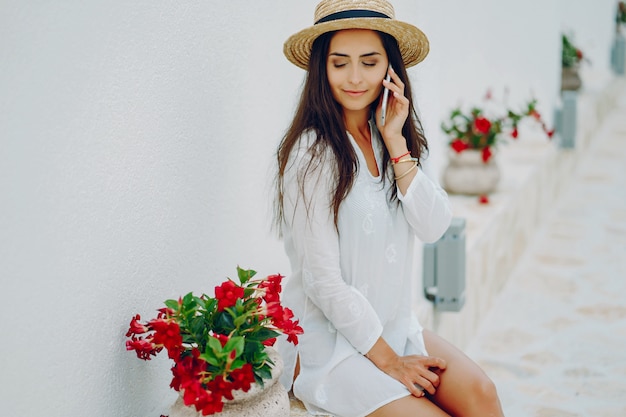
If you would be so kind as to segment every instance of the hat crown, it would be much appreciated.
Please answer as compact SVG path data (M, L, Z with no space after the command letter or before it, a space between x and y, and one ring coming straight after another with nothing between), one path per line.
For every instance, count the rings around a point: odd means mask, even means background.
M314 22L317 22L333 14L354 10L364 10L371 11L383 14L392 19L395 18L394 8L388 1L384 0L323 0L316 6L314 17Z

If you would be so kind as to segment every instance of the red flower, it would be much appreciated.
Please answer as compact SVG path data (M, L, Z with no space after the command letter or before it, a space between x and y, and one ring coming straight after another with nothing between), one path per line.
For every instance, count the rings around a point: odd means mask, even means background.
M515 127L512 132L511 135L514 139L517 139L518 137L518 129Z
M583 54L581 50L580 49L576 49L576 55L578 60L582 60L583 58Z
M265 290L265 294L263 298L267 303L276 302L280 302L280 293L282 290L281 283L283 276L276 274L276 275L267 276L267 280L260 283L259 288Z
M238 286L232 281L228 280L221 285L215 287L215 297L218 301L218 311L223 311L224 309L235 305L238 299L243 298L244 294L244 289Z
M480 195L478 200L480 204L487 204L489 203L489 199L487 195Z
M268 306L268 314L272 319L273 324L283 333L287 335L287 340L295 345L298 345L298 335L303 333L303 329L299 324L299 320L293 321L294 315L292 311L288 308L284 308L278 303L270 303Z
M126 333L126 337L130 337L133 335L143 334L150 330L148 327L139 322L140 318L139 314L136 315L136 316L131 319L130 326L128 332Z
M174 360L178 360L183 349L182 346L183 341L180 332L179 324L173 320L157 319L148 322L155 331L153 341L157 345L163 345L168 351L168 356Z
M492 155L492 151L491 153L490 147L484 147L482 151L482 159L484 163L487 163L491 157Z
M476 130L477 131L483 134L488 134L491 128L491 123L487 118L481 117L477 117L474 121L474 126Z
M240 368L233 370L230 376L233 383L233 389L240 389L246 392L251 388L251 384L255 382L254 374L252 366L250 363L246 363Z
M451 143L451 145L452 149L458 153L459 153L469 148L469 145L465 142L458 138Z
M546 133L550 139L551 138L552 138L555 132L555 129L552 129L546 132Z
M234 384L232 382L225 380L222 375L217 375L214 380L210 381L207 385L207 389L219 395L228 400L233 400L232 392L234 388Z
M139 359L150 360L152 356L156 356L162 349L163 347L157 346L148 339L134 338L134 337L130 340L126 341L126 349L130 351L131 350L135 350L136 354Z
M206 369L207 363L203 360L199 358L200 354L198 349L194 348L191 355L188 355L177 361L175 365L171 369L173 376L170 387L177 391L183 390L200 384L199 379L201 375Z

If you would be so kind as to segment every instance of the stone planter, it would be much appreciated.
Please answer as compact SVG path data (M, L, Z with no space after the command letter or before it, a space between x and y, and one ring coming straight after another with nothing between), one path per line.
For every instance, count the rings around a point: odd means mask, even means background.
M444 170L442 178L442 184L445 190L452 194L479 195L487 194L494 191L500 179L500 171L494 154L487 163L482 162L482 150L468 149L458 153L452 150L449 153L449 162Z
M572 67L562 68L561 89L563 91L576 91L580 89L582 85L582 81L579 75L579 70L578 64Z
M238 391L233 392L233 401L224 401L224 408L222 412L214 415L217 417L290 417L290 403L288 395L285 389L279 381L284 366L279 354L272 348L268 347L267 350L268 355L275 365L272 369L272 379L264 381L264 387L262 388L257 384L253 384L251 388L248 392ZM201 413L196 411L195 407L188 407L184 405L181 395L171 408L169 417L202 417Z

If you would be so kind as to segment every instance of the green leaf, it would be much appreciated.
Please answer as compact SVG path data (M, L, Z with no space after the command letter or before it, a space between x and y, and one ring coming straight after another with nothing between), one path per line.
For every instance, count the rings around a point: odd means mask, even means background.
M235 327L234 322L231 314L227 310L218 314L215 323L216 329L228 330L220 333L224 333L229 334Z
M238 276L239 279L241 284L245 284L246 283L255 275L256 275L256 271L252 270L245 270L237 266L237 270Z
M238 337L233 337L229 339L225 346L224 345L223 351L231 353L234 349L236 353L236 357L238 357L242 354L244 350L245 342L244 338L240 336L236 336Z
M212 353L207 352L207 353L202 354L201 353L200 358L210 364L219 368L221 368L220 360L214 355L210 354Z
M164 302L165 306L170 309L178 312L179 306L178 300L169 299Z
M223 351L222 346L220 342L217 338L213 337L209 337L207 341L209 349L214 352L216 356L219 356Z
M196 316L191 319L190 324L190 331L195 334L201 335L205 330L206 329L204 319L204 317L200 316Z
M218 302L217 299L209 297L207 297L204 301L204 309L208 312L210 312L214 310Z
M238 328L242 326L248 319L249 318L249 314L239 315L239 316L231 310L227 309L234 319L234 326Z
M262 342L266 340L271 339L278 336L280 333L274 330L263 327L253 333L247 336L247 339L251 341L257 341Z
M255 373L264 379L271 379L271 369L269 365L268 364L264 364L264 365L257 369Z
M184 306L189 307L194 306L196 302L195 303L195 298L192 292L189 292L183 297L182 302Z
M249 363L245 360L240 358L238 358L234 360L231 365L231 369L236 369L241 368L244 364Z
M264 381L260 376L255 373L254 374L255 382L261 386L263 389L264 385Z

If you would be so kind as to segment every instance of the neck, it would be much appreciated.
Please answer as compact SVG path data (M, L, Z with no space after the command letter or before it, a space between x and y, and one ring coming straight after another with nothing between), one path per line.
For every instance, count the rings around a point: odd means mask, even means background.
M357 111L344 110L343 116L345 125L347 130L351 133L353 137L368 138L366 139L371 140L370 136L369 119L369 108Z

